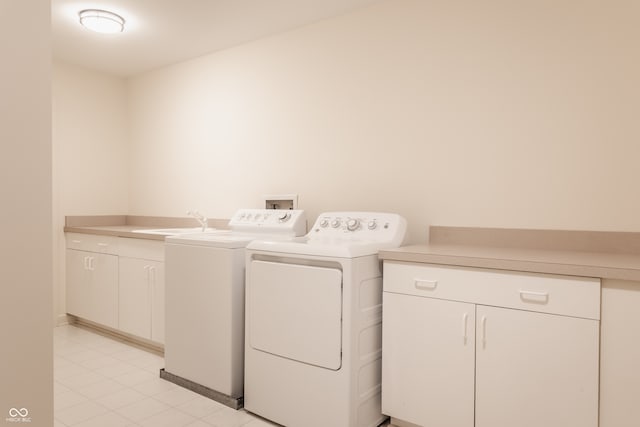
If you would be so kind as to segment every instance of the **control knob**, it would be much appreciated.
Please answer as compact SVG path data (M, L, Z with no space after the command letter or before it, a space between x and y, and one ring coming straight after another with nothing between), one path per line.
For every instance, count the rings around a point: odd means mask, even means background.
M278 219L280 222L284 222L288 221L291 217L291 213L287 212L286 212L282 214L278 217Z
M374 230L377 226L377 224L375 220L372 220L368 222L368 226L367 224L369 230Z
M331 226L334 228L338 228L341 224L341 221L339 219L335 219L331 222Z
M352 218L347 221L347 229L350 231L355 231L358 227L360 223L358 219Z
M329 223L328 219L325 218L320 221L320 226L324 228L326 228L329 224Z

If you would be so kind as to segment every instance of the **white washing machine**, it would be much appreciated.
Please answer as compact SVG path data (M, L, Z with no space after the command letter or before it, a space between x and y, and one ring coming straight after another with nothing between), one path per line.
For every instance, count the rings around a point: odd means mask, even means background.
M247 248L245 360L245 409L288 427L371 427L379 425L385 418L381 412L381 351L382 285L381 264L377 256L378 250L401 246L406 230L406 221L397 214L358 212L329 212L321 215L306 236L285 241L262 239L251 242Z
M245 247L251 241L258 238L284 239L303 235L306 231L306 219L303 210L240 209L229 222L230 230L224 230L167 237L165 241L166 316L165 347L165 367L159 374L163 378L237 409L243 405L244 304L245 298Z

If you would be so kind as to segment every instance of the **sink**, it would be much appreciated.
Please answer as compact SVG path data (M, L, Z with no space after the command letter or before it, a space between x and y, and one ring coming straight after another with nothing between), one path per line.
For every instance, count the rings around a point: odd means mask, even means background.
M199 233L216 231L216 229L208 227L203 231L201 227L184 227L180 228L172 228L150 229L142 229L132 230L133 233L140 233L158 235L166 236L170 236L184 234L192 234Z

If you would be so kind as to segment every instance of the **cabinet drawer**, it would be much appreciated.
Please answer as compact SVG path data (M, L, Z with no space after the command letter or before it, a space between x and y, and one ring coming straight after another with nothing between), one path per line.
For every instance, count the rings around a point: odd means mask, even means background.
M425 264L416 264L385 261L384 266L384 291L419 296L451 300L547 313L594 319L600 319L600 279L493 270L472 268L437 266Z
M108 236L88 234L78 233L66 233L66 248L100 253L104 253L116 255L118 254L118 238L113 236Z
M119 238L118 248L120 256L133 258L137 258L164 262L164 241L129 238Z

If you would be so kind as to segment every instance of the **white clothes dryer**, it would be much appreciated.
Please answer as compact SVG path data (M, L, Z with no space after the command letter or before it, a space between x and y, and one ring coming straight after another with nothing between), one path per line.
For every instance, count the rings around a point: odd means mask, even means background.
M371 427L379 425L386 417L381 414L381 355L382 279L381 264L377 256L378 250L401 246L406 230L406 221L397 214L363 212L330 212L321 215L307 236L281 241L266 239L255 240L247 246L246 256L245 409L288 427Z
M165 241L166 318L165 345L165 367L159 374L165 379L204 395L236 409L243 406L244 307L245 295L245 246L256 238L284 239L303 235L306 231L306 219L303 210L240 209L229 222L229 230L219 230L207 233L198 233L167 237Z

